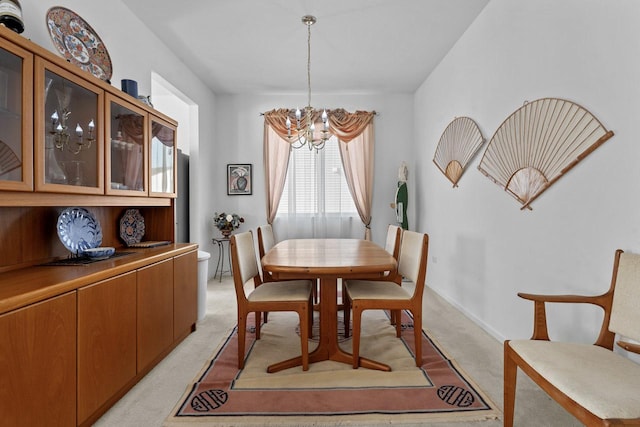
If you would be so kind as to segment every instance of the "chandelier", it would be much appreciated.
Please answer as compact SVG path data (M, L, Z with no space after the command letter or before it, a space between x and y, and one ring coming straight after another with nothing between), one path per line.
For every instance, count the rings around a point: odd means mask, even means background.
M316 17L309 15L302 16L302 21L307 27L308 34L307 43L307 75L308 103L302 112L298 107L295 111L291 110L288 115L286 120L287 134L288 139L292 147L297 149L306 145L311 150L315 149L317 152L323 148L327 140L330 138L328 116L326 109L321 113L322 128L316 136L315 120L317 117L317 112L311 105L311 74L310 70L311 58L311 46L310 42L311 36L311 26L317 22ZM292 136L292 122L290 117L293 113L296 123L295 129L296 134Z
M56 89L56 95L58 99L60 114L56 109L50 117L51 126L49 132L53 137L54 144L57 149L62 150L66 149L75 155L79 154L84 149L89 149L95 140L95 125L92 119L88 124L88 135L84 135L84 131L78 122L73 135L68 126L68 121L71 114L69 107L71 96L72 88L68 86L63 85L62 89Z
M88 136L84 137L84 131L78 123L75 129L75 136L70 133L67 125L67 121L71 111L63 110L60 118L57 111L55 110L51 117L51 130L48 132L54 136L54 143L56 148L62 150L65 148L72 153L78 155L81 150L90 148L92 143L95 139L94 131L95 127L93 119L88 124Z

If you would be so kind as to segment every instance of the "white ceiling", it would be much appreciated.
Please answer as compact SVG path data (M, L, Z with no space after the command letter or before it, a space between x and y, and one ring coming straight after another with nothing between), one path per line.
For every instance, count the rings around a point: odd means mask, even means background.
M317 23L311 27L311 91L342 93L412 93L419 87L483 9L489 0L204 0L173 1L144 0L122 0L130 9L216 93L278 93L307 92L307 26L300 21L303 15L311 14L317 17Z

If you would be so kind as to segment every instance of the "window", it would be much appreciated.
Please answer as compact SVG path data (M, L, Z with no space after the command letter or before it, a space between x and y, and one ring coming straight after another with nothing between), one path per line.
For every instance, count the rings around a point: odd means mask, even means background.
M316 216L316 215L356 217L358 214L347 185L341 160L337 139L333 136L326 144L324 148L317 153L304 147L292 150L283 192L278 209L277 216L300 215Z

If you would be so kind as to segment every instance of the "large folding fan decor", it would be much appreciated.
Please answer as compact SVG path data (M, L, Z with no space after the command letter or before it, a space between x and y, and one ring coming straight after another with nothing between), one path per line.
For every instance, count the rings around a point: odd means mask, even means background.
M489 142L478 168L484 175L503 188L522 204L521 209L530 208L530 204L562 176L597 148L614 135L613 131L608 131L589 111L570 101L554 98L545 98L526 103L507 118L497 130Z
M476 123L471 119L467 117L457 117L447 126L440 139L433 160L436 165L440 170L452 183L455 188L457 184L466 166L483 143L484 139Z

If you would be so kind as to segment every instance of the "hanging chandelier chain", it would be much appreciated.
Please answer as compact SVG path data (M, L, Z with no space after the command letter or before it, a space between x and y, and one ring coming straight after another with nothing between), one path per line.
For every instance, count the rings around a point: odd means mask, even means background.
M311 25L316 24L316 17L309 15L302 16L302 21L307 27L307 85L308 103L304 110L304 118L303 113L300 109L296 109L294 115L296 120L295 135L292 135L292 123L289 116L286 120L287 135L292 148L300 148L307 145L309 149L318 151L323 148L327 140L330 138L328 116L326 110L323 110L321 117L322 123L322 127L319 138L315 138L314 109L311 105Z
M307 70L308 92L308 106L311 107L311 26L313 23L313 21L306 22L308 31L307 48L308 46L307 55Z

